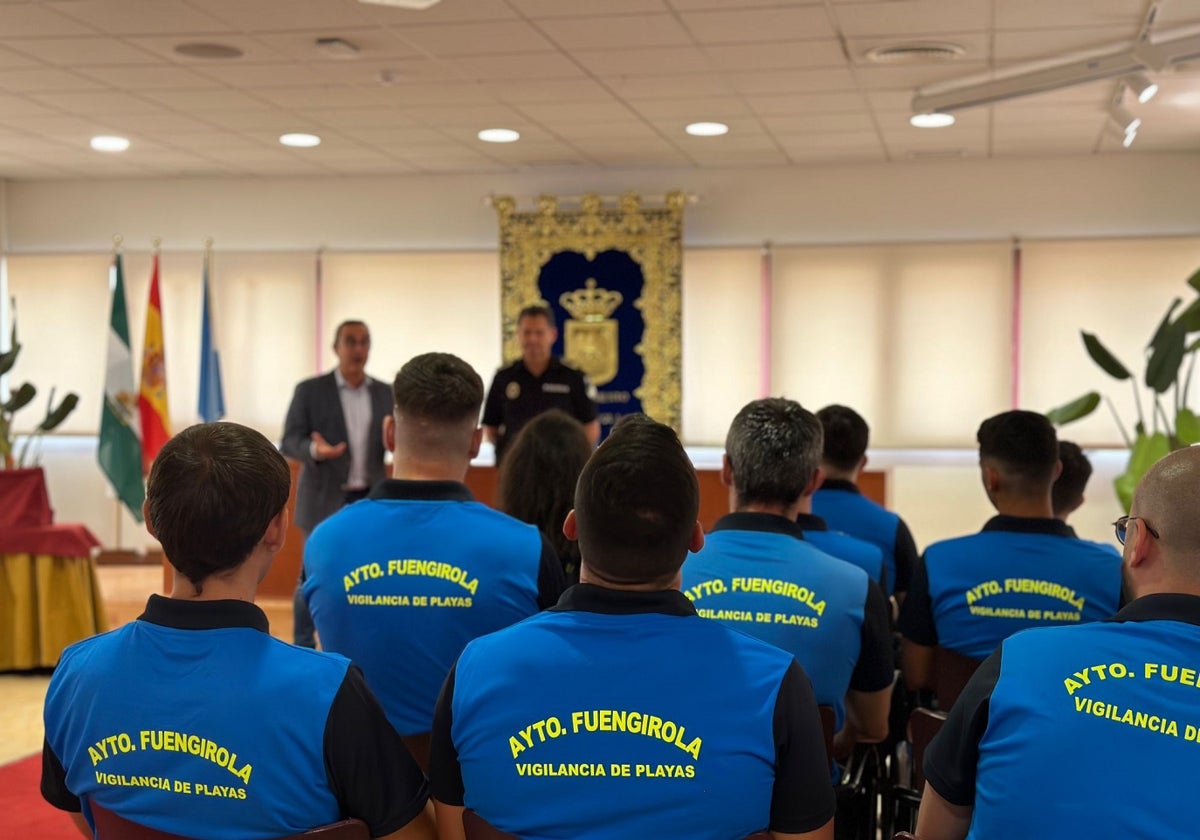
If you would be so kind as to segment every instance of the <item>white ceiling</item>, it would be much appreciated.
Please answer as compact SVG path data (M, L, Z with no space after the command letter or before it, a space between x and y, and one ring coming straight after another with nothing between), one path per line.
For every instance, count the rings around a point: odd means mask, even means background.
M764 166L956 156L1086 155L1120 151L1119 138L1107 133L1105 111L1118 83L1100 82L958 113L958 123L950 129L920 130L907 124L914 89L1069 52L1134 42L1150 7L1150 0L446 0L422 13L344 0L0 0L0 178L342 174L511 171L550 166L631 167ZM1131 154L1200 150L1200 63L1160 75L1161 93L1150 104L1130 106L1145 121ZM864 58L872 47L910 41L950 41L967 49L959 61L883 67ZM1155 32L1200 23L1200 0L1159 0ZM176 44L200 41L234 45L245 54L232 62L188 58L173 52ZM320 37L341 37L361 48L356 59L327 58L313 44ZM89 150L90 136L111 133L129 137L134 145L120 156ZM727 122L732 130L722 138L685 136L683 125L700 119ZM518 129L523 139L511 145L484 144L474 135L487 126ZM300 151L279 146L278 135L297 131L318 133L323 145Z

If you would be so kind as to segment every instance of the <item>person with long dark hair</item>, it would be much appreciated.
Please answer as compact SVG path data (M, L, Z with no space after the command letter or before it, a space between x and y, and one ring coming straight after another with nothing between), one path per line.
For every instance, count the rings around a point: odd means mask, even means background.
M500 510L520 520L538 527L548 539L562 561L568 584L578 582L580 553L577 543L564 537L561 526L572 506L576 482L591 453L592 448L583 425L562 411L552 410L536 417L523 428L511 445L500 466L496 503Z

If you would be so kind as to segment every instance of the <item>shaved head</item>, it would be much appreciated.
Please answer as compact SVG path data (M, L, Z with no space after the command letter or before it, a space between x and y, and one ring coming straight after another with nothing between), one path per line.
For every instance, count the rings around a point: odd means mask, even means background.
M1200 447L1189 447L1171 453L1154 464L1139 483L1131 507L1131 515L1140 517L1160 535L1158 540L1165 564L1173 576L1193 584L1200 583Z

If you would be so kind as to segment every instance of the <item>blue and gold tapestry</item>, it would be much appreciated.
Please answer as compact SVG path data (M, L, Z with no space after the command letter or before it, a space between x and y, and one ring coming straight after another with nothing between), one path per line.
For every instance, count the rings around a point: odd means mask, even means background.
M521 357L516 334L518 314L523 307L539 303L553 308L560 330L552 353L587 374L595 387L603 437L621 416L639 411L680 431L681 397L681 311L680 292L684 193L668 193L662 208L644 208L635 192L623 194L616 206L605 206L598 195L584 195L577 210L561 210L555 197L541 196L536 211L518 212L512 197L494 199L499 218L504 354L506 361Z

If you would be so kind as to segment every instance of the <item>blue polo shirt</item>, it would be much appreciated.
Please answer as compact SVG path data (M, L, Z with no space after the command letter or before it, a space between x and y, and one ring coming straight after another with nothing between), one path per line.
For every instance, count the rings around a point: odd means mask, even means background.
M1095 837L1181 838L1197 836L1195 814L1187 804L1195 799L1193 767L1200 733L1196 702L1200 656L1200 597L1158 593L1135 600L1110 619L1090 624L1024 631L1009 638L981 666L953 708L946 723L926 752L925 773L929 783L947 802L975 808L968 838Z
M707 537L703 550L689 557L683 566L683 592L694 602L699 615L753 635L794 655L811 679L818 703L834 708L836 729L841 729L844 721L844 699L848 688L871 693L891 686L894 676L889 614L883 593L862 569L822 552L807 541L797 522L772 514L738 512L721 517Z
M912 584L900 612L898 627L905 638L919 645L945 647L972 658L984 659L1005 639L1017 631L1037 627L1095 621L1110 617L1118 610L1121 596L1121 557L1110 547L1079 539L1071 528L1058 520L997 515L986 523L981 533L931 544L914 571Z
M764 830L804 834L830 821L835 807L816 701L800 666L786 652L697 616L692 604L677 591L627 592L582 583L569 589L554 609L468 644L440 695L432 736L431 779L437 801L469 807L498 829L525 838L574 838L582 840L676 837L698 840L728 840Z
M883 551L889 595L906 592L917 556L916 546L909 528L899 516L864 496L853 482L836 479L827 479L813 496L812 505L813 513L826 521L829 527L876 545Z
M840 531L831 530L823 518L814 514L800 513L796 520L805 540L824 552L861 568L887 592L886 570L883 551L878 546Z

